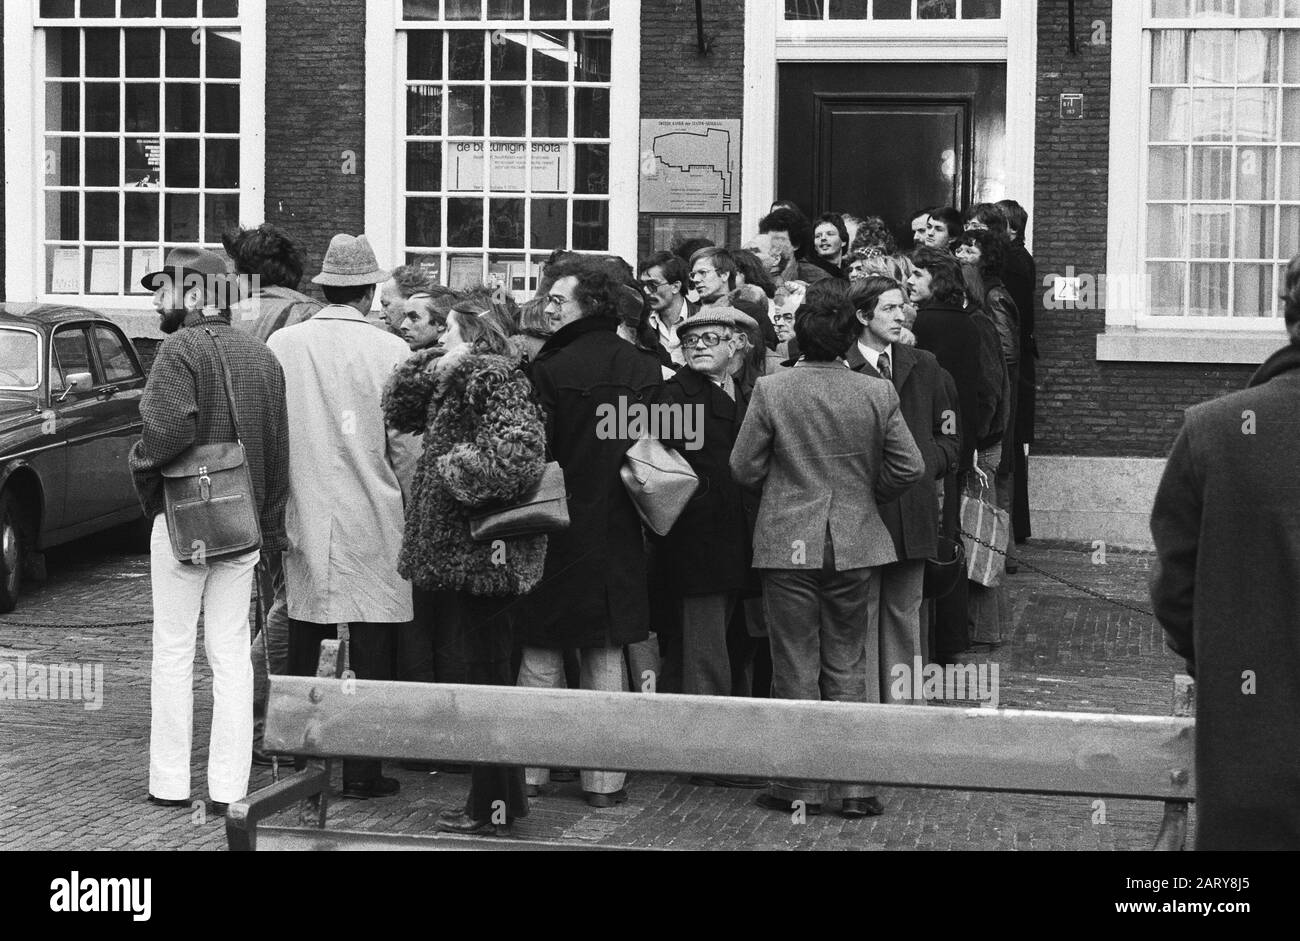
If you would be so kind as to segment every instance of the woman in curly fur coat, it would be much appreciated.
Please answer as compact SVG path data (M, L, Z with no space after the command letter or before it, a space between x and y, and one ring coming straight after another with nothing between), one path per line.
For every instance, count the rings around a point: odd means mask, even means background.
M511 656L513 643L512 604L536 585L542 575L547 545L545 535L507 539L505 547L471 540L468 515L475 509L517 500L540 480L545 466L545 429L528 380L520 370L521 349L512 337L516 326L504 307L476 297L454 306L440 347L418 353L395 372L384 394L387 424L407 433L424 432L424 451L414 477L398 571L420 588L438 593L437 612L447 643L457 645L469 668L469 683L512 686ZM523 768L475 766L465 808L440 813L438 828L452 832L506 834L510 821L528 813ZM505 803L505 822L494 813L497 800Z

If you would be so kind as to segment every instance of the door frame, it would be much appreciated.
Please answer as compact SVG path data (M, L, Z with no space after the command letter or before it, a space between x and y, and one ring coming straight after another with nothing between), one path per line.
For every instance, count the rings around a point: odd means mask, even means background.
M856 22L852 21L814 22L784 21L784 5L770 0L745 0L744 122L746 131L742 143L743 176L741 189L742 239L756 230L758 221L776 196L778 68L783 63L894 63L940 61L1004 64L1007 69L1007 89L1005 146L1006 194L1020 201L1032 219L1034 205L1037 74L1037 4L1003 0L1003 21L938 21Z

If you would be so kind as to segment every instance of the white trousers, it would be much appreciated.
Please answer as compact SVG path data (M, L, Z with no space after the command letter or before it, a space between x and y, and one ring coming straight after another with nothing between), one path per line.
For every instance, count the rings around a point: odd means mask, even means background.
M580 684L582 689L618 692L627 690L627 676L622 647L586 648L580 650ZM517 684L522 687L564 689L566 682L562 649L524 646ZM583 791L595 794L613 794L625 785L625 772L583 770L580 775ZM527 784L540 786L548 783L550 778L549 768L527 768L526 773Z
M204 649L213 674L213 707L208 759L208 793L211 800L228 804L246 797L251 768L253 671L248 653L250 596L258 552L206 565L183 565L174 559L164 513L155 518L151 544L151 570L154 619L151 684L150 793L161 799L189 799L191 792L190 780L193 715L193 673L199 614L204 616Z

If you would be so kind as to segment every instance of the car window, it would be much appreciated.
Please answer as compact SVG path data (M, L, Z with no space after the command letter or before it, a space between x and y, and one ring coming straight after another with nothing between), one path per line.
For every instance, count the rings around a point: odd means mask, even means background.
M109 327L101 325L95 327L96 344L106 383L130 381L141 377L134 364L120 336Z
M39 386L39 338L29 331L13 329L0 329L0 388L15 390L33 390Z
M91 363L91 356L86 328L79 326L61 329L54 334L53 342L54 366L51 372L51 391L58 393L67 388L67 377L75 373L94 373Z

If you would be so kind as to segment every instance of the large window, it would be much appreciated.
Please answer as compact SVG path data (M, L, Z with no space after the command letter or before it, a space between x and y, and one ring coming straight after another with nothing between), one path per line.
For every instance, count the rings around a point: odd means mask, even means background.
M1285 261L1300 251L1300 18L1300 0L1149 0L1151 19L1145 32L1148 83L1143 243L1148 315L1155 317L1232 318L1280 318L1280 275Z
M409 0L403 3L398 47L405 64L402 142L404 251L407 262L421 264L453 288L488 282L527 294L535 290L538 267L556 249L602 252L611 250L611 95L615 79L610 0Z
M25 59L8 54L4 61L6 113L12 116L6 137L7 285L9 298L54 300L80 297L102 309L132 309L148 305L138 276L158 265L167 251L178 246L219 247L221 233L263 213L265 0L5 0L5 46L30 50Z
M1000 19L1002 0L785 0L785 19L790 20L917 20Z

